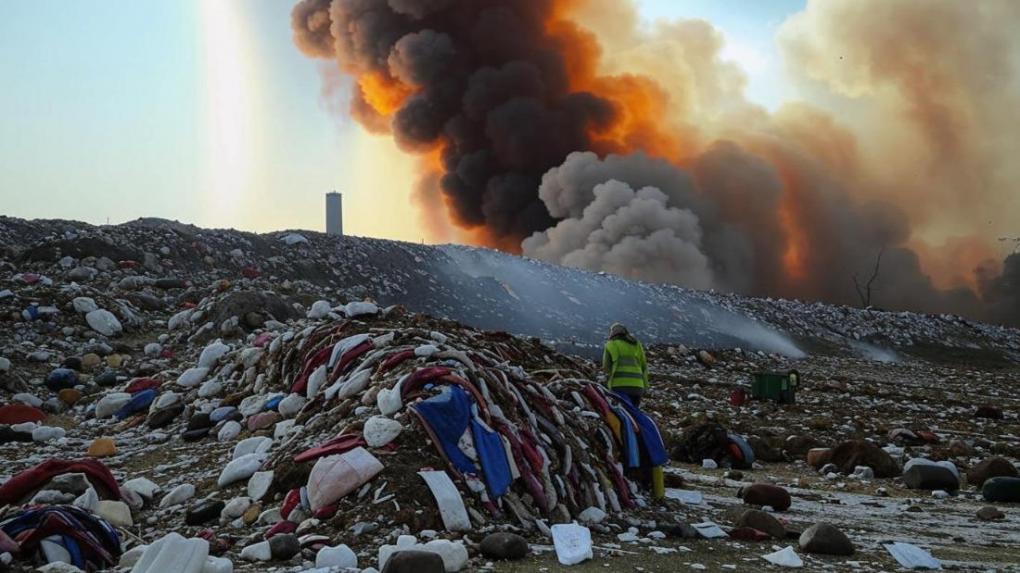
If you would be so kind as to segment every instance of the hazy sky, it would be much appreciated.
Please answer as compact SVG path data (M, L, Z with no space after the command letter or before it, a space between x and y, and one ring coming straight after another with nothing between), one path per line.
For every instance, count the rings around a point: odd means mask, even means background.
M31 218L69 218L95 223L120 222L143 216L156 216L211 226L263 231L284 228L323 228L323 194L332 188L344 192L346 231L355 234L418 241L417 218L401 192L413 179L413 161L393 152L389 138L371 138L324 103L319 64L301 55L291 43L289 23L290 1L270 0L5 0L0 6L0 166L0 214ZM726 57L741 63L749 75L748 97L771 108L790 96L772 38L781 21L801 8L804 0L639 0L645 18L697 17L711 21L727 35Z

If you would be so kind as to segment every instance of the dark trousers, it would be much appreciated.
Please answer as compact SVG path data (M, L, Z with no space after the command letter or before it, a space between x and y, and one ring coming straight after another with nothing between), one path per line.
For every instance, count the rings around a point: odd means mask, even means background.
M618 387L611 390L615 392L627 395L630 399L632 404L636 407L640 407L640 403L645 392L645 388L629 387Z

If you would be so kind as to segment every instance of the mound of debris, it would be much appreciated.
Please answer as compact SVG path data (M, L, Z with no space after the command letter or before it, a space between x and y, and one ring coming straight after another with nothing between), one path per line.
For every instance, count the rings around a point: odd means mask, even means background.
M0 243L8 254L8 271L46 275L58 282L92 286L100 290L117 289L133 296L138 304L171 303L163 289L184 285L208 286L218 281L250 283L264 290L300 292L318 299L359 300L370 295L382 305L401 304L413 311L456 320L477 327L540 337L566 350L596 357L607 325L626 315L629 325L649 343L679 343L698 348L741 348L801 356L806 352L857 356L895 362L900 354L981 356L986 361L1020 361L1020 337L1015 329L975 322L951 315L930 316L907 312L887 312L796 301L755 298L636 282L605 274L565 268L484 249L448 245L436 246L288 231L260 235L229 230L208 230L160 219L144 219L120 225L98 227L71 221L28 221L0 216Z

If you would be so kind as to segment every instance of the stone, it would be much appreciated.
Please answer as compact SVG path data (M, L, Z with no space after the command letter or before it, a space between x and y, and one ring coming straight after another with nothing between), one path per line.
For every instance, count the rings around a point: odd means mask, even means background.
M116 527L129 527L133 525L131 511L128 505L122 501L102 500L97 503L96 513Z
M181 504L194 497L196 490L193 484L181 484L173 489L165 496L161 500L159 506L163 508Z
M209 368L199 367L188 369L178 377L177 384L183 387L189 388L197 386L203 382L209 371Z
M254 437L247 438L237 443L234 448L231 459L235 460L250 454L261 454L269 451L274 441L271 438L259 436Z
M265 460L265 455L252 453L235 459L228 463L221 473L218 479L218 486L222 488L237 481L244 480L248 480L260 467Z
M983 484L982 491L982 495L986 501L993 502L1016 503L1020 503L1020 478L1014 477L994 477L989 479Z
M590 524L598 524L604 521L607 516L606 512L597 507L592 506L585 509L578 515L578 519L581 523Z
M1005 519L1005 514L997 508L993 506L984 506L976 514L977 518L983 521L990 521Z
M91 312L99 310L99 307L94 300L87 297L79 297L70 302L74 307L74 312L81 314L88 314Z
M968 483L977 487L981 487L988 479L995 477L1018 477L1018 470L1012 463L1001 457L993 457L982 461L973 467L967 474Z
M285 561L289 560L301 552L301 545L297 536L293 534L278 534L268 539L272 558L276 560Z
M199 412L192 415L186 427L187 431L213 427L212 426L212 422L208 413Z
M65 368L57 368L50 372L47 377L44 385L53 392L58 392L62 389L71 388L78 383L78 374L73 370Z
M98 309L86 314L85 317L87 323L91 329L104 336L111 337L116 336L122 333L123 327L117 318L110 312L104 309Z
M263 412L250 417L247 421L247 426L250 431L256 431L270 427L277 423L281 419L279 413L273 411L268 412Z
M381 447L386 445L393 441L401 432L403 427L400 423L394 420L380 416L372 416L365 424L363 431L363 436L368 446L375 448Z
M96 405L95 412L95 418L101 419L113 416L118 410L131 401L132 395L127 393L117 392L109 393L102 397Z
M855 551L853 544L845 534L837 528L827 523L818 523L810 527L802 533L799 539L799 543L801 550L808 553L841 556L852 556Z
M230 351L230 347L219 340L217 340L205 347L200 355L197 367L209 369L216 365L225 354Z
M207 500L198 503L198 504L188 509L185 515L185 524L194 526L201 525L218 518L226 505L222 500Z
M307 314L307 318L314 320L317 320L325 317L332 311L332 305L327 301L323 300L319 300L313 303Z
M218 432L217 439L222 442L225 441L229 441L234 439L239 435L242 430L241 424L232 420L225 422Z
M32 430L32 440L35 442L46 442L63 438L66 434L66 430L59 427L41 426Z
M257 501L262 499L267 493L273 482L274 471L260 471L254 473L248 481L247 490L249 497Z
M66 405L69 406L73 406L82 398L82 392L74 388L64 388L58 392L58 399Z
M163 409L159 409L151 413L148 418L146 423L150 428L155 429L163 428L170 424L178 417L182 414L185 408L183 404L178 403Z
M786 538L786 528L773 516L763 511L759 510L749 509L741 512L735 521L736 527L748 527L765 533L771 537L778 539L782 539Z
M278 412L282 418L290 418L296 416L307 403L307 399L299 394L293 393L285 397L278 406Z
M247 497L239 497L233 499L227 503L221 512L220 517L225 520L228 521L241 517L252 505L252 499Z
M983 405L978 407L975 413L975 417L979 418L1000 420L1004 418L1004 415L1002 409L996 406L990 405Z
M357 555L346 545L342 544L334 547L324 547L317 552L315 562L315 568L322 568L357 569Z
M56 476L47 484L47 488L75 495L79 495L88 490L91 486L85 473L75 473L69 473Z
M376 304L369 302L352 302L345 305L344 310L345 315L349 318L353 318L361 316L372 315L378 314L379 308Z
M441 557L435 553L418 550L400 550L390 556L383 567L381 573L445 573L444 563Z
M766 506L770 507L776 511L786 511L791 505L792 501L789 493L781 487L765 483L757 483L741 489L739 495L745 504L759 506Z
M903 473L903 482L910 489L955 491L960 488L959 478L950 468L927 460L915 459Z
M900 475L900 468L887 452L875 445L863 440L851 440L838 445L832 452L831 462L837 466L843 474L851 474L857 466L867 466L873 469L877 478L891 478Z
M103 437L93 440L88 449L87 455L91 457L107 457L115 455L117 451L116 444L112 438Z
M519 535L507 532L498 532L487 535L480 544L479 549L483 556L489 559L498 560L517 560L522 559L530 553L530 548L526 539Z
M158 494L161 489L159 485L144 477L140 477L125 481L121 488L134 492L149 502Z
M128 378L116 370L107 370L95 377L94 382L100 386L105 387L109 387L116 386Z
M831 448L815 448L809 450L806 456L806 460L809 465L817 470L823 466L831 462L833 451Z

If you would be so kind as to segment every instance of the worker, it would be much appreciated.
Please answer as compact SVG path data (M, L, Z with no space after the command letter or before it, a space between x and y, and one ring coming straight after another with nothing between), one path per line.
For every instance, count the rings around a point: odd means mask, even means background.
M641 400L647 389L648 385L646 357L642 345L628 330L625 326L619 323L615 323L610 327L608 340L605 345L603 357L603 368L607 376L609 390L628 396L635 407L639 407Z

